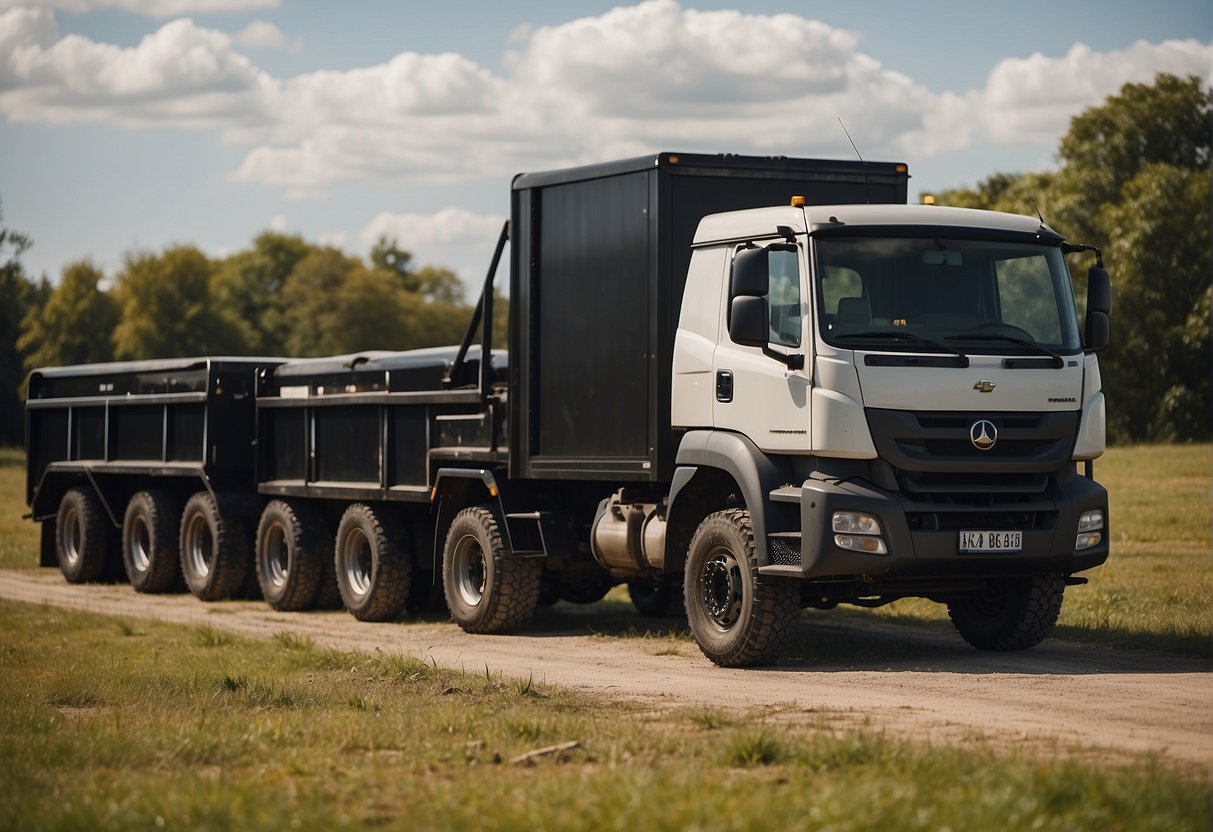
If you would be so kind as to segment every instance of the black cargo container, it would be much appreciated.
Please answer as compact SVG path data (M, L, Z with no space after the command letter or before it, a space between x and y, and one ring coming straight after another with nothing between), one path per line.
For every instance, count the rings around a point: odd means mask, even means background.
M433 467L444 461L491 465L504 464L504 414L483 404L478 389L444 389L458 350L446 347L402 352L375 352L293 361L263 373L258 388L259 492L267 495L339 499L429 502ZM503 386L508 362L504 350L492 356L492 373ZM467 371L472 379L479 375L479 358L473 358Z
M37 369L29 376L26 437L28 458L26 496L35 520L53 519L67 490L88 485L95 491L110 523L120 526L128 498L151 483L188 492L201 489L211 492L225 514L255 514L258 509L252 449L255 405L255 377L259 370L279 364L283 358L185 358ZM44 533L42 562L54 564L53 539Z
M792 196L803 196L808 204L854 203L859 192L871 203L906 203L908 175L903 164L824 161L804 159L663 153L614 163L518 176L513 182L512 231L510 422L510 473L512 478L657 481L670 479L677 442L669 426L672 350L694 232L703 216L716 212L788 204Z

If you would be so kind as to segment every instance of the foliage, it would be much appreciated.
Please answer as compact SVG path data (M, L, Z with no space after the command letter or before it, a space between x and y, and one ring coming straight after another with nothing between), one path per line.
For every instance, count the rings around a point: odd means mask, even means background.
M128 256L123 272L119 275L115 295L121 310L121 320L113 334L115 356L120 359L141 359L155 357L178 357L213 354L220 355L243 351L238 332L229 319L219 314L211 296L211 263L196 247L183 245L168 248L161 254L145 253Z
M938 194L939 203L1031 214L1034 202L1052 224L1073 241L1098 245L1103 251L1116 288L1112 346L1101 359L1102 382L1108 400L1109 436L1112 441L1177 441L1209 438L1213 408L1213 366L1209 343L1210 267L1210 116L1213 111L1213 91L1203 88L1201 79L1160 74L1151 85L1129 84L1102 105L1076 116L1059 146L1060 171L1020 175L996 174L975 187ZM1072 257L1078 288L1086 267Z
M267 230L256 237L250 250L238 252L217 264L212 286L214 301L220 312L238 328L243 351L253 355L285 355L288 327L283 289L296 266L313 248L300 237Z
M24 422L21 398L19 393L24 377L23 358L16 344L22 319L34 302L36 288L27 278L20 262L20 256L34 244L28 235L0 226L0 443L12 444L20 441L23 435ZM0 211L0 222L4 218Z
M51 291L44 305L30 307L24 318L16 347L25 355L25 365L29 367L109 361L113 359L113 346L109 338L97 336L113 332L119 322L119 308L113 296L99 287L104 274L88 260L66 266L60 284Z

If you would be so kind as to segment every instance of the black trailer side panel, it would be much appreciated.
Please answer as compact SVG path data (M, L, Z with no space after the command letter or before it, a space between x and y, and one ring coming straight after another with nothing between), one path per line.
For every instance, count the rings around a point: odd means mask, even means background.
M150 486L153 478L172 477L182 490L210 488L220 499L241 502L244 496L255 495L253 455L255 377L260 370L282 363L282 358L182 358L35 369L30 378L27 402L27 468L26 499L36 520L53 516L66 489L86 482L95 486L112 519L120 518L131 492Z
M908 175L904 165L803 159L665 154L515 178L513 187L510 340L513 356L510 380L510 476L522 479L607 479L642 482L668 479L672 472L677 440L669 426L672 349L693 235L703 215L724 211L788 204L792 195L804 196L808 204L905 203Z
M257 490L264 495L293 496L340 500L429 502L432 472L445 460L503 461L504 421L475 388L446 389L444 381L459 350L453 347L398 352L379 352L292 361L262 376L257 395L257 432L260 457ZM503 386L508 363L504 350L493 352L493 371ZM479 377L479 360L473 358L468 378Z

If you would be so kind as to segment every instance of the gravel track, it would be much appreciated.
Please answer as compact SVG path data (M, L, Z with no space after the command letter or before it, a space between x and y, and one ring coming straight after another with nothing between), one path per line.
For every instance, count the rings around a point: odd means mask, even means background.
M659 711L692 705L770 713L774 719L830 722L938 744L985 743L1030 754L1071 756L1117 762L1149 755L1209 780L1213 771L1213 664L1204 660L1049 639L1034 650L1016 653L982 653L970 649L956 636L925 628L820 613L798 622L800 641L843 639L912 645L892 658L875 648L854 659L804 659L772 669L726 670L714 666L690 643L598 634L602 616L564 607L543 613L536 628L518 635L472 636L445 620L363 623L344 612L277 613L261 602L204 603L189 595L139 595L126 585L67 585L55 570L0 571L0 598L77 609L100 614L209 626L263 639L285 631L312 639L318 645L347 650L403 652L447 667L526 678L609 697L632 700ZM615 633L627 628L618 612L612 613ZM639 628L653 621L633 618Z

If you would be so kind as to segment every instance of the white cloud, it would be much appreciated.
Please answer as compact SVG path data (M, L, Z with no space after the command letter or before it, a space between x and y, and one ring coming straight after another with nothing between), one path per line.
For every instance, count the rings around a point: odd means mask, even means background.
M1185 76L1194 74L1213 81L1213 46L1193 40L1170 40L1156 45L1140 40L1124 50L1100 53L1078 42L1061 58L1049 58L1038 53L1026 58L1007 59L1000 62L989 75L985 87L973 96L973 108L990 140L1003 143L1023 142L1054 143L1067 129L1071 117L1119 90L1126 83L1149 83L1160 71Z
M234 12L244 12L279 7L281 0L34 0L43 10L82 13L99 10L113 9L141 14L154 17L175 17L191 14ZM32 0L0 0L0 11L30 5Z
M857 35L792 14L768 16L684 9L674 0L651 0L557 26L516 28L501 74L460 55L401 53L386 63L275 79L236 50L253 42L282 46L286 36L270 24L252 24L234 37L198 26L188 19L170 21L133 48L121 48L75 36L59 37L50 11L15 9L0 14L0 113L15 121L95 120L135 127L155 125L218 130L226 144L248 149L233 178L274 187L295 198L311 198L340 183L446 183L666 150L850 157L852 150L836 119L842 118L867 158L926 159L987 141L1031 144L1051 150L1073 115L1132 81L1147 81L1158 71L1209 76L1213 46L1192 40L1136 44L1120 52L1098 53L1079 43L1060 59L1038 55L1001 61L979 89L936 92L861 52ZM175 0L196 9L205 0Z
M240 46L251 48L281 48L287 46L287 38L280 28L273 24L265 21L253 21L232 36L233 41Z

